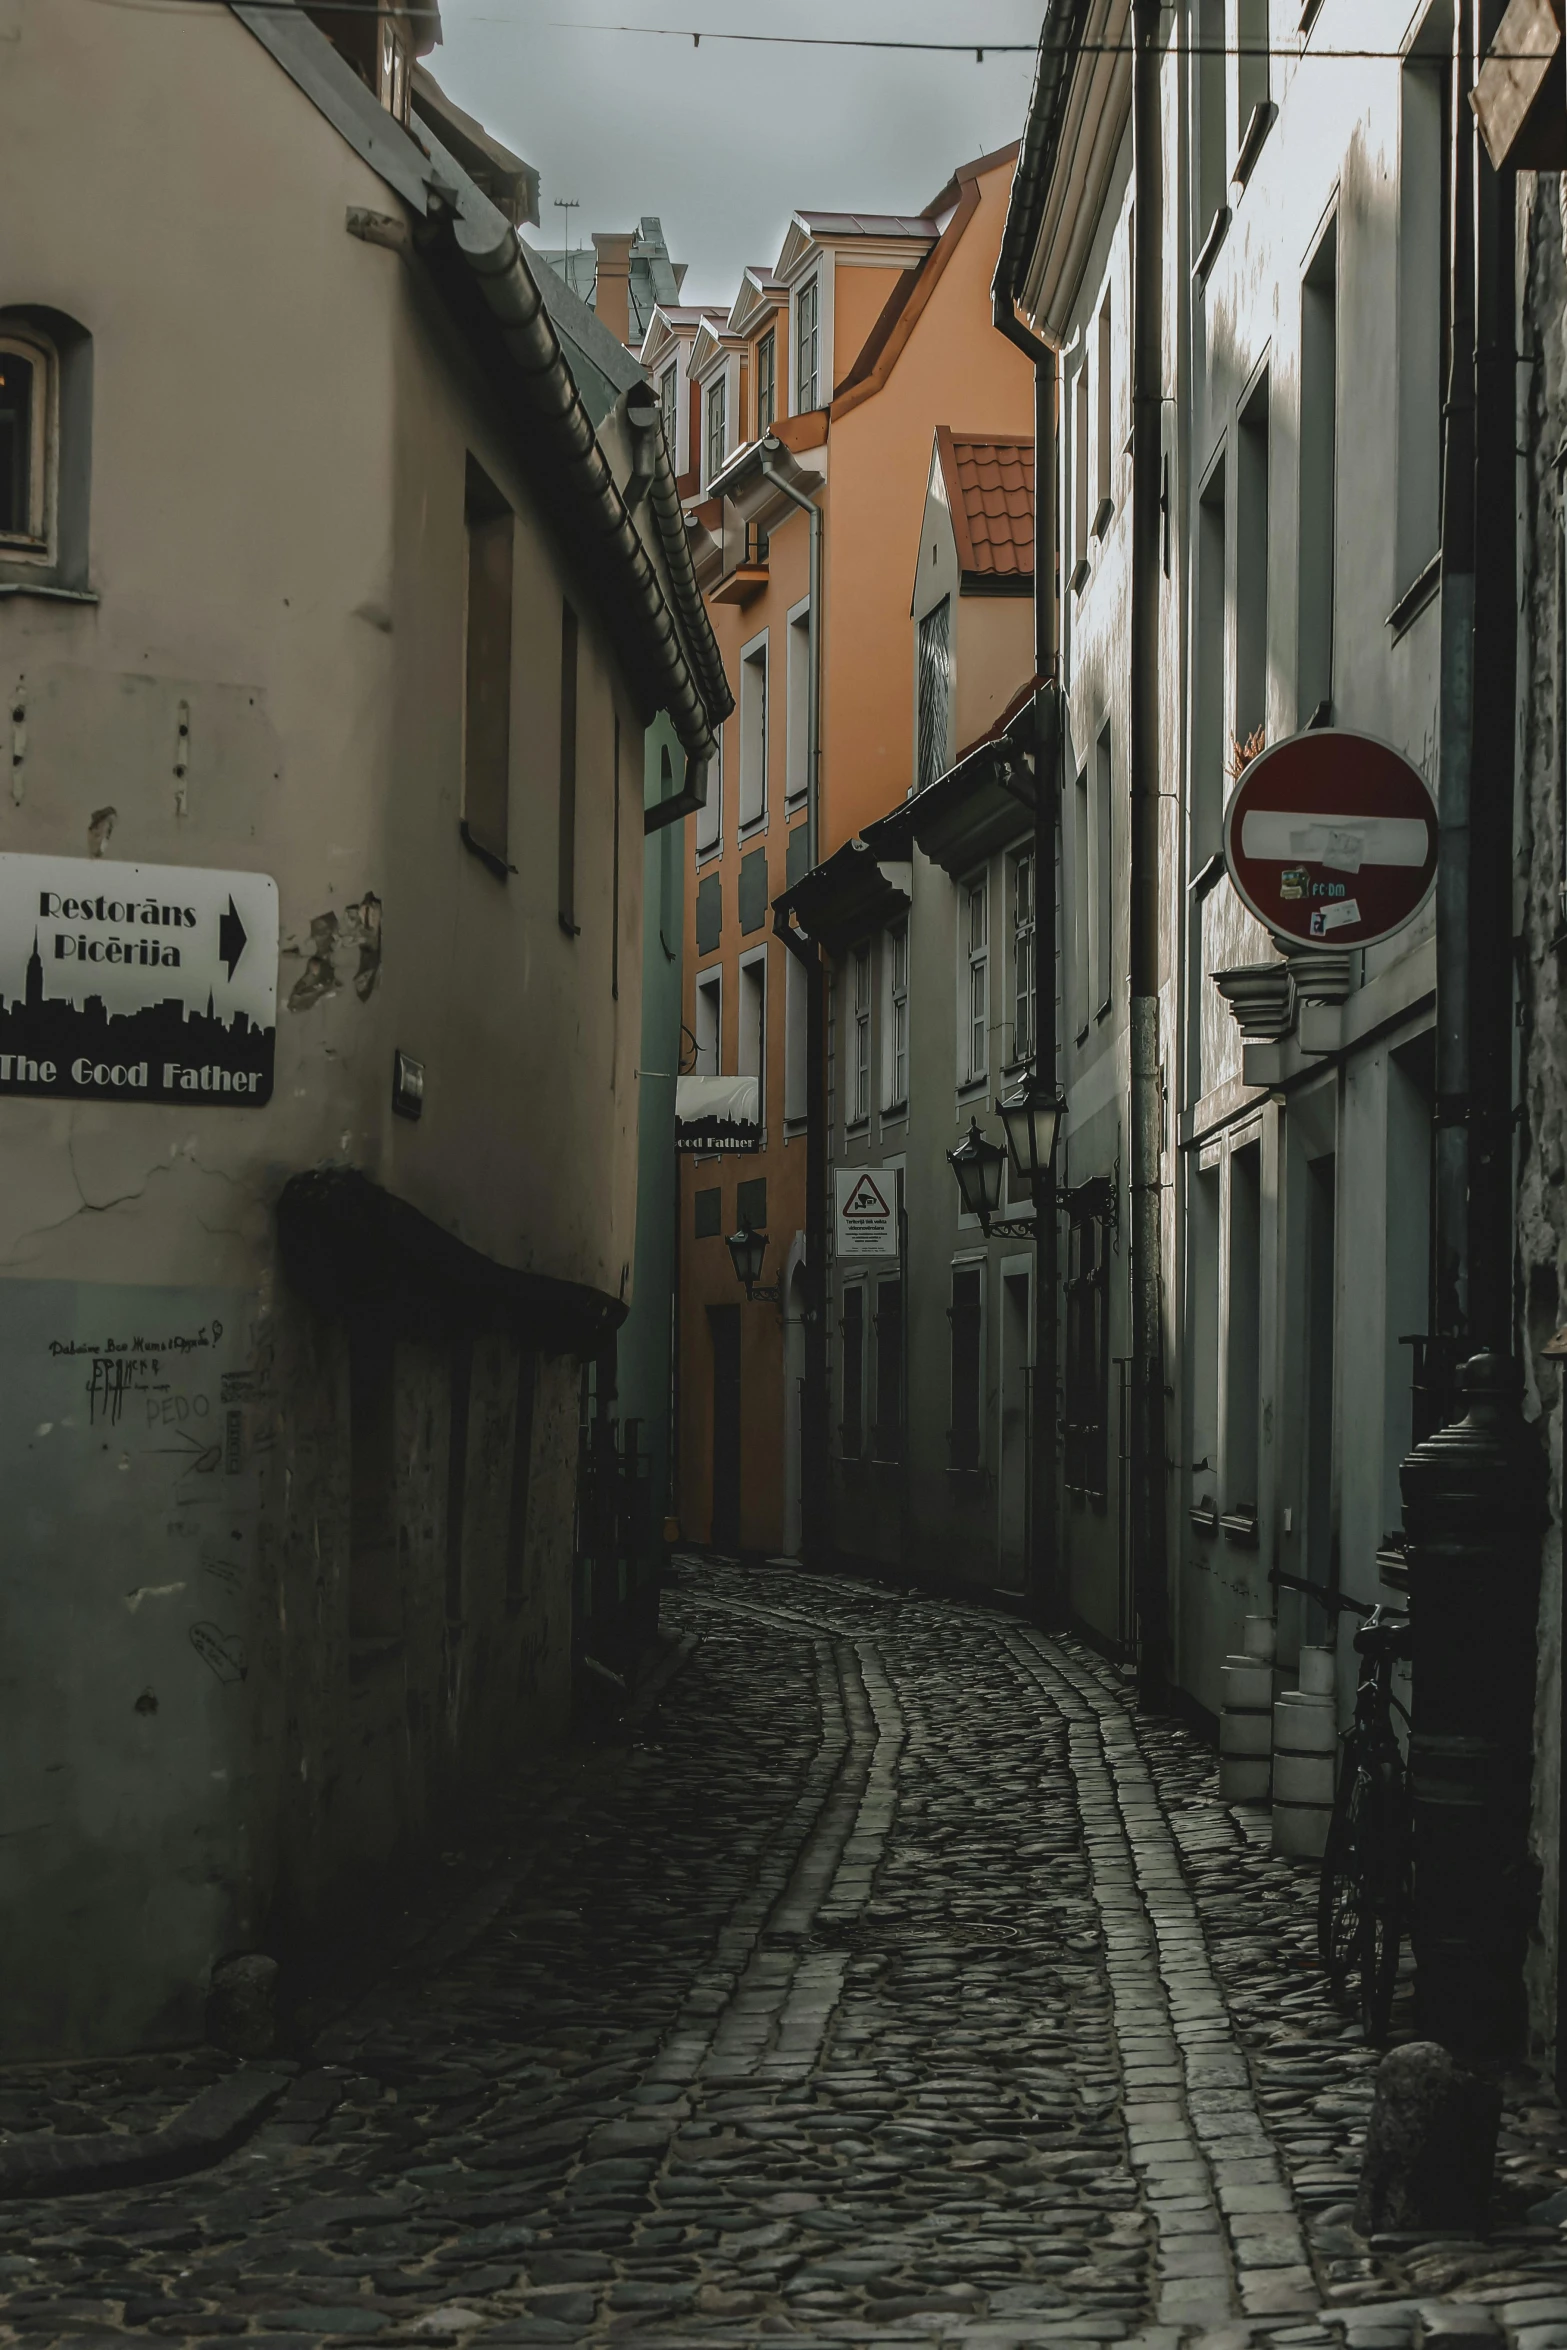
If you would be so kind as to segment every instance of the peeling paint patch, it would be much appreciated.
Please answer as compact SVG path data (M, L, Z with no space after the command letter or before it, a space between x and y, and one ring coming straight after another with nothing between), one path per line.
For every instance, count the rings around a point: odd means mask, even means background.
M312 919L306 966L289 995L288 1010L301 1013L345 984L351 984L361 1003L369 1000L378 979L382 950L382 902L374 892L367 892L363 898L345 908L341 916L331 909Z
M140 1586L124 1595L126 1608L134 1614L144 1599L172 1596L182 1592L187 1586L181 1581L157 1586Z
M117 818L117 809L111 804L93 812L88 824L88 843L89 855L95 858L102 857L106 844L112 835Z

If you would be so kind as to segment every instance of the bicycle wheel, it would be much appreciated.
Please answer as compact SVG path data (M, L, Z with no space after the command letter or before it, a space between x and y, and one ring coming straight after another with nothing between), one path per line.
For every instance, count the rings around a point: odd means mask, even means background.
M1360 2014L1369 2041L1379 2045L1387 2037L1404 1925L1407 1866L1407 1838L1402 1767L1390 1756L1378 1760L1368 1780L1361 1839L1362 1873L1361 1933L1358 1957Z
M1317 1924L1319 1956L1336 1997L1342 1997L1359 1954L1362 1937L1362 1833L1368 1798L1368 1782L1352 1742L1346 1742L1321 1865Z

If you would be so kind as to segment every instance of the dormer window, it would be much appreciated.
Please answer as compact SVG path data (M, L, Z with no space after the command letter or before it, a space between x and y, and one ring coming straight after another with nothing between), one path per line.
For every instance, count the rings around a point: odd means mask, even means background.
M409 52L397 28L385 16L380 19L380 51L379 94L382 104L404 126L408 123L411 82Z
M727 412L727 384L725 375L721 373L706 387L706 479L709 484L722 471L726 453Z
M678 361L674 361L665 369L658 382L659 410L671 467L677 464L678 380Z
M820 406L820 307L819 278L814 276L797 293L795 299L795 350L796 412L805 414Z

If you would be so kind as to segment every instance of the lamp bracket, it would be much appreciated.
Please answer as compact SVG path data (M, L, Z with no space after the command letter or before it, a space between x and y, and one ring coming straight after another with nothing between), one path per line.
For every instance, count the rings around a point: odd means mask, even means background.
M992 1219L985 1229L987 1237L1009 1240L1036 1239L1040 1229L1037 1217L1025 1219Z

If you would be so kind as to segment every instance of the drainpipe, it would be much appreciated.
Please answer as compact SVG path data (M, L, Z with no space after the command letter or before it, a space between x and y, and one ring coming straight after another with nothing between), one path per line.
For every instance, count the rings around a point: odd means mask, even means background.
M801 1413L801 1541L803 1557L824 1562L828 1546L827 1479L829 1416L827 1361L826 1219L828 1175L825 1088L825 972L818 944L774 911L774 931L803 967L807 991L806 1079L805 1381ZM775 465L784 445L771 433L762 442L760 465L765 478L807 516L810 534L807 699L807 870L814 869L819 857L822 549L822 515L818 505L784 478Z
M1530 1935L1538 1930L1539 1889L1528 1847L1540 1537L1547 1522L1544 1454L1520 1412L1521 1381L1513 1345L1512 1106L1514 1055L1511 893L1516 671L1513 173L1494 173L1479 144L1468 100L1479 58L1495 33L1501 0L1460 0L1455 12L1452 107L1451 363L1446 407L1442 517L1437 950L1437 1324L1453 1359L1473 1345L1452 1409L1465 1415L1418 1446L1401 1467L1412 1630L1413 1935L1420 2030L1466 2062L1494 2069L1521 2060L1526 2033L1524 1970Z
M1058 368L1055 349L1025 327L999 283L993 294L993 325L1033 361L1035 394L1034 663L1036 673L1034 767L1034 849L1036 1002L1035 1075L1055 1080L1058 1064L1055 968L1059 768L1062 722L1057 673L1056 558L1056 431ZM1030 1609L1047 1626L1061 1626L1068 1616L1060 1564L1058 1491L1059 1236L1054 1162L1036 1184L1032 1466L1028 1585Z
M1130 1097L1129 1269L1131 1300L1132 1461L1130 1522L1139 1701L1157 1709L1165 1701L1169 1674L1161 1248L1162 1096L1159 1007L1160 517L1162 408L1162 143L1160 101L1160 0L1134 0L1133 22L1134 227L1132 349L1132 575L1130 623L1130 762L1131 834L1129 867Z

